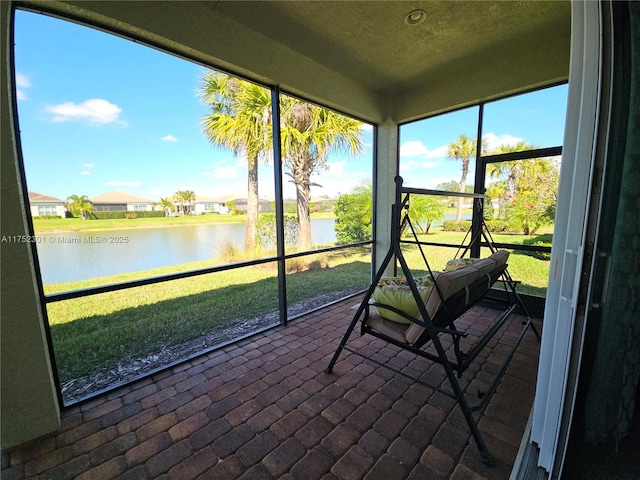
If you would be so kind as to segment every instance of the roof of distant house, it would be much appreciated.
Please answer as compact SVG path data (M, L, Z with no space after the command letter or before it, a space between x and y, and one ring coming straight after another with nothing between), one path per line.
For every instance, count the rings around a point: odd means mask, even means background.
M38 203L65 203L65 201L59 198L50 196L32 191L28 192L29 197L29 201L33 203L37 202Z
M92 203L97 204L117 204L140 203L155 203L151 200L143 197L116 190L113 191L109 192L92 197L89 199Z
M223 203L236 200L239 198L242 198L237 194L228 194L220 197L216 197L216 201Z

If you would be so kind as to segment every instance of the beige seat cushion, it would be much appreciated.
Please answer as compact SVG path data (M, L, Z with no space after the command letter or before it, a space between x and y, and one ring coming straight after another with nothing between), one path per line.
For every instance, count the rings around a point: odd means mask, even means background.
M432 319L440 307L442 300L446 300L475 281L478 276L478 272L474 264L461 269L449 272L440 273L437 277L436 284L440 291L439 295L434 286L425 304L427 312ZM408 327L405 337L408 343L412 344L417 341L424 331L424 327L414 323Z
M455 271L439 273L434 275L436 284L440 290L440 296L434 287L425 301L426 310L430 318L434 317L441 305L442 300L446 300L459 291L464 289L477 279L486 276L487 280L487 286L490 287L489 280L491 273L505 265L510 253L504 250L499 250L492 255L473 264ZM381 317L375 307L371 306L369 316L366 321L368 326L385 335L404 343L415 344L426 329L415 323L408 325L399 324L395 322L391 322ZM419 314L418 319L422 319Z
M374 306L370 306L369 316L367 319L367 325L377 331L402 343L408 343L406 336L406 332L410 325L400 323L383 318Z

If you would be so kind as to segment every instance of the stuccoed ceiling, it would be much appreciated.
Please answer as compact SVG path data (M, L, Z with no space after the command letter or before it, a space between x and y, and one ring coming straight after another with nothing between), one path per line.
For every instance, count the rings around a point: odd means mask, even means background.
M567 1L269 1L165 2L71 1L57 2L33 1L26 4L74 17L104 28L115 29L120 33L259 81L375 122L391 119L400 122L525 90L566 80L569 68L570 26L571 4ZM419 25L407 26L405 16L415 8L426 11L426 20Z
M549 1L538 2L532 1L449 1L415 1L286 1L274 2L262 1L220 2L210 3L210 8L279 42L379 93L390 95L420 87L430 82L449 64L477 62L476 58L499 67L506 61L501 55L515 46L534 43L542 46L548 37L569 33L570 6L567 2ZM416 8L426 11L426 20L419 25L409 26L405 23L405 16Z

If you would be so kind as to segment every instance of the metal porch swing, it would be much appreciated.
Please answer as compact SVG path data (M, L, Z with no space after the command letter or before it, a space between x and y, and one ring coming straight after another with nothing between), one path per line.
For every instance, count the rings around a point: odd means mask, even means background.
M540 335L517 291L518 281L513 280L507 270L508 251L495 249L493 239L484 221L475 234L469 229L457 251L456 258L463 258L470 250L471 246L482 237L491 250L491 257L475 260L462 268L448 272L433 272L409 216L410 195L443 195L443 192L403 187L403 180L398 175L396 182L395 202L392 208L391 245L375 275L360 304L352 309L356 312L326 370L330 374L342 351L346 350L456 400L459 404L484 463L492 467L496 463L488 450L472 413L484 410L526 333L530 328L539 341ZM522 323L522 329L506 359L486 391L478 392L479 402L473 406L469 404L458 380L478 355L518 308L526 318ZM361 325L361 334L369 334L439 364L444 368L451 390L422 381L366 355L346 344L359 321ZM456 328L455 322L461 315L481 301L494 284L501 285L500 295L490 300L491 305L503 310L493 322L465 352L459 342L469 334ZM393 270L395 278L403 278L416 306L418 314L410 314L396 306L374 299L377 286L389 270ZM433 285L425 298L423 286L419 287L401 248L402 243L416 244ZM475 207L482 211L483 195L446 192L446 196L461 196L473 198ZM442 337L453 344L453 359L448 355L441 339ZM411 232L413 241L400 239L407 228ZM426 346L433 346L435 353L425 350ZM396 276L399 265L402 277Z

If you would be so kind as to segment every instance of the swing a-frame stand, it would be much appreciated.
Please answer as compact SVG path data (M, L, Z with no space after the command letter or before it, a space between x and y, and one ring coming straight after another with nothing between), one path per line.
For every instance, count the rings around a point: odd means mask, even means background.
M518 282L513 280L507 270L508 252L493 248L493 240L484 222L475 234L469 231L457 253L461 259L482 236L493 254L485 259L479 259L465 267L455 271L436 273L432 271L409 217L409 201L412 194L433 195L441 192L402 187L402 177L396 177L396 198L392 210L392 228L391 245L355 313L350 324L326 370L330 374L342 351L346 350L457 400L481 455L482 462L492 467L495 463L486 446L472 413L484 409L509 365L527 330L531 329L539 340L540 336L516 289ZM482 350L513 314L518 307L527 318L515 343L496 376L485 392L478 392L479 402L472 406L467 401L458 380ZM436 386L410 376L374 359L347 345L349 338L359 322L362 335L367 333L441 365L445 371L451 390ZM456 328L455 321L465 312L482 300L494 284L500 284L502 288L501 298L492 301L501 307L501 313L471 347L463 351L459 342L468 334ZM390 304L377 303L374 299L374 293L381 279L390 271L396 276L398 266L417 305L419 314L412 316ZM425 301L400 246L403 242L417 245L426 269L433 280L433 285ZM451 342L455 359L449 357L441 340L443 337ZM456 195L474 198L474 202L480 205L483 195L447 193L447 195ZM408 228L413 235L413 241L401 240L401 235ZM423 348L431 343L436 353L428 352ZM395 320L391 320L390 311L395 315ZM468 245L464 245L468 238L472 238Z

